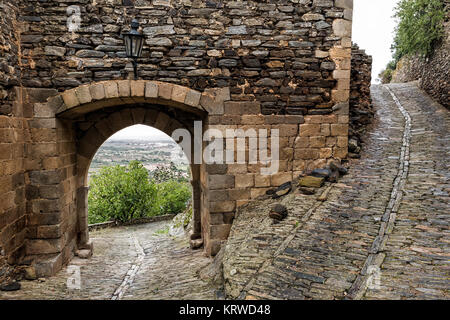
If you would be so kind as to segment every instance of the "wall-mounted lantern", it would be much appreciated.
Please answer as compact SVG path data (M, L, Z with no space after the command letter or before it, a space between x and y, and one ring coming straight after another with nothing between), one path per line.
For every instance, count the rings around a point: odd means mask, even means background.
M129 33L123 33L124 42L126 49L126 53L127 57L132 59L133 66L134 70L134 75L136 80L138 79L137 68L137 59L141 57L144 41L144 35L138 30L139 26L139 22L134 18L131 24L131 29Z

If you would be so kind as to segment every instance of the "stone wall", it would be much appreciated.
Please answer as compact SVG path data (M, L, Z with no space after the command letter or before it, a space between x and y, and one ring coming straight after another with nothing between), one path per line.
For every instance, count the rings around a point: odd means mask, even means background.
M19 43L17 25L17 17L18 11L14 1L0 1L0 93L0 263L6 261L10 263L17 262L18 258L23 255L26 234L25 197L25 182L24 143L27 139L25 132L26 123L23 118L23 111L20 104L13 101L20 99L21 89L14 87L19 85L19 79L20 73L18 61Z
M409 57L405 57L400 60L394 73L392 83L401 82L406 82L419 80L419 86L440 103L450 109L450 33L450 0L444 0L446 6L446 10L447 15L444 24L445 34L443 40L436 48L432 56L425 60L417 56Z
M19 174L13 184L3 184L14 200L2 201L1 217L6 217L5 210L15 202L14 227L0 226L1 233L17 239L7 253L19 245L28 263L40 262L38 273L44 276L53 273L72 256L74 250L89 246L86 222L86 185L84 174L97 147L120 128L137 123L149 123L168 131L184 112L197 117L184 117L183 126L191 130L195 119L203 119L204 129L217 129L223 132L227 129L278 129L280 133L279 173L269 176L260 175L261 164L203 164L195 169L194 189L199 193L194 200L195 217L201 218L201 233L207 253L216 254L229 233L236 208L295 177L304 170L320 167L333 159L345 159L348 151L349 94L350 88L352 0L334 0L226 1L174 0L134 1L130 0L26 1L15 1L19 9L19 18L17 55L19 62L9 61L12 66L20 66L20 75L13 107L18 111L4 117L7 128L18 127L13 138L20 142L13 153L5 153L15 168L10 174ZM139 81L130 81L130 64L125 55L121 33L125 32L133 18L139 19L145 38L144 56L139 60ZM8 150L15 147L14 140L0 146ZM25 184L27 200L23 199Z
M374 113L370 91L372 67L372 57L366 54L364 50L360 50L357 45L353 45L352 50L352 64L350 86L350 111L349 144L349 156L356 156L360 151L361 138L366 128L372 121Z
M329 51L337 45L341 47L343 36L349 42L352 9L345 9L351 1L336 1L336 7L332 0L284 0L273 3L269 1L153 1L160 5L148 6L151 1L113 1L107 0L85 1L58 1L52 0L28 5L28 1L22 1L21 9L26 30L22 35L24 62L29 63L30 69L22 76L25 87L47 87L56 88L60 91L94 81L117 79L127 77L125 53L120 35L129 27L132 18L138 18L146 36L146 44L139 68L140 77L175 83L199 90L211 87L231 87L234 100L256 99L261 102L262 114L329 114L334 104L332 97L337 86L338 79L345 79L343 70L349 70L349 66L337 65ZM67 32L66 20L75 20L76 10L80 11L80 27L71 33ZM344 48L351 44L344 42Z

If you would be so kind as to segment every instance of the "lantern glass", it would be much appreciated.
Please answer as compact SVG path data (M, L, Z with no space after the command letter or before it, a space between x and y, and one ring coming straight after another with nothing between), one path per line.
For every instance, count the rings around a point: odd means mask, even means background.
M143 46L144 40L144 36L137 30L139 26L139 23L135 20L134 19L132 25L132 29L129 33L123 34L124 38L125 45L127 57L130 58L136 59L141 57Z

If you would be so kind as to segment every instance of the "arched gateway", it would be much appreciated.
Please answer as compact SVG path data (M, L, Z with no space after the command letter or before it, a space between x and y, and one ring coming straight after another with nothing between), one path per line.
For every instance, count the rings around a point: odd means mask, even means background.
M39 276L51 275L69 261L76 249L90 248L86 216L86 175L91 160L99 146L111 135L121 129L139 123L153 126L171 135L174 129L187 129L192 154L197 158L213 144L197 136L206 133L217 138L230 130L241 130L252 138L267 134L269 141L247 139L238 151L227 148L235 145L234 139L225 139L227 163L196 161L192 163L195 230L194 237L202 237L206 253L215 255L228 236L237 208L278 186L297 177L303 170L320 167L333 159L341 159L347 156L350 88L352 0L206 1L157 0L135 1L19 1L6 1L0 8L0 196L0 260L34 265ZM140 22L145 43L138 67L139 80L129 80L126 54L121 35L127 31L133 18ZM275 171L266 176L262 170L267 164L268 148ZM215 150L213 158L221 154Z
M178 85L156 81L132 80L98 82L68 90L48 99L48 103L43 103L39 106L55 117L55 127L57 134L55 145L60 151L52 160L57 168L31 172L31 186L40 189L47 187L57 191L33 203L38 208L32 220L33 227L38 231L47 230L51 233L51 239L42 234L42 239L29 239L26 250L28 256L40 255L36 268L39 274L50 275L72 256L74 249L93 249L89 239L87 217L87 177L90 164L98 149L111 135L127 127L137 124L149 125L162 131L170 136L176 129L187 129L191 135L191 158L194 159L194 125L196 121L206 125L209 112L215 113L212 109L230 100L229 88L212 89L203 94L197 91ZM206 250L210 254L215 254L219 247L217 241L225 240L226 232L222 232L222 236L211 235L209 215L209 202L207 165L191 163L193 194L194 239L203 238ZM229 230L230 218L228 224L222 221L222 226ZM49 223L49 219L54 219L53 224ZM54 212L46 214L49 209Z

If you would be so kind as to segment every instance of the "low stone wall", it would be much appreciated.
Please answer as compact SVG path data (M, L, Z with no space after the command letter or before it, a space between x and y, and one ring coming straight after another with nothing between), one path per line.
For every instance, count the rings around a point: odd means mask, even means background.
M151 223L170 220L174 218L175 218L176 214L169 214L165 215L159 216L137 219L126 223L120 223L112 221L101 223L92 224L88 226L89 230L90 231L103 229L107 228L123 226L136 225Z
M365 130L367 125L370 124L373 118L374 114L370 92L372 64L372 57L366 54L364 50L360 50L357 45L353 45L352 50L351 70L350 93L350 109L349 138L349 156L355 156L360 150L361 137Z
M450 24L448 13L444 24L445 32L444 38L435 50L432 56L425 60L417 56L402 58L399 62L396 70L393 75L392 82L394 83L407 82L419 80L419 86L431 96L445 107L450 108L450 33ZM444 0L446 4L446 12L450 12L450 0Z

